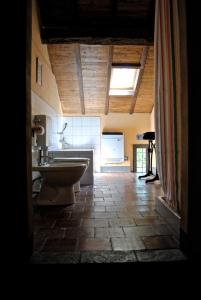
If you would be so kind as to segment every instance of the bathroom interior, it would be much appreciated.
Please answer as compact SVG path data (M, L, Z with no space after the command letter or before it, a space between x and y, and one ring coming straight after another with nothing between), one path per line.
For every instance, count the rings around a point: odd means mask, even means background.
M62 258L62 253L74 253L74 261L81 259L77 253L83 252L82 260L89 259L87 253L110 251L118 255L122 251L126 252L127 260L134 261L143 257L145 251L166 249L177 251L179 247L178 231L160 211L160 205L156 208L156 198L163 196L160 180L148 183L138 177L148 172L148 140L138 139L139 134L155 132L154 121L154 45L94 45L74 43L70 44L46 44L41 42L37 2L32 0L32 46L31 81L32 131L32 194L34 217L34 259L40 263L50 258L52 253L59 253L58 260ZM156 161L154 150L152 164L152 179L156 173ZM138 257L132 250L139 251Z

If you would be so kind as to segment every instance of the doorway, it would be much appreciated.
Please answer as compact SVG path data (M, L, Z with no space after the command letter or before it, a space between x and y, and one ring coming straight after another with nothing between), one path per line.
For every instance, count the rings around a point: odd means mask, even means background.
M144 151L144 150L143 149L143 151Z
M138 173L145 173L145 175L148 171L148 145L140 144L134 144L133 147L133 172Z

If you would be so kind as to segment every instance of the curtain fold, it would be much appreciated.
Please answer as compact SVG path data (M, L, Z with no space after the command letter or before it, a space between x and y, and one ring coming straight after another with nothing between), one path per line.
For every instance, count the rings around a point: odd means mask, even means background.
M155 17L155 105L156 150L157 158L157 163L158 171L162 185L166 202L174 211L180 213L181 203L183 195L182 191L185 177L186 169L184 169L186 154L185 138L187 138L187 127L182 128L184 121L182 117L182 111L187 109L187 101L182 101L183 96L187 97L187 92L183 93L181 87L183 83L182 78L182 73L186 67L185 63L181 58L182 51L187 50L181 48L185 39L181 35L182 24L181 5L185 5L183 1L177 0L156 0Z

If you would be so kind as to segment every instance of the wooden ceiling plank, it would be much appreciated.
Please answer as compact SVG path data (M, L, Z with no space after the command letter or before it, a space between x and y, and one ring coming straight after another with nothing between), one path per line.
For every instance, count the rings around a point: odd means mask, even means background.
M84 98L83 83L82 68L81 61L80 50L80 46L81 45L77 44L75 46L75 52L77 67L77 73L79 84L80 101L81 109L82 114L85 114L85 107Z
M111 75L112 63L113 48L114 47L110 45L109 48L108 58L107 75L107 84L106 93L105 110L105 115L107 115L109 111L109 98L110 82Z
M130 112L128 113L133 114L134 112L135 106L137 98L141 83L144 71L145 65L147 59L149 47L147 46L145 46L142 53L140 63L141 67L139 73L138 81L136 87L134 95L132 98L130 110Z

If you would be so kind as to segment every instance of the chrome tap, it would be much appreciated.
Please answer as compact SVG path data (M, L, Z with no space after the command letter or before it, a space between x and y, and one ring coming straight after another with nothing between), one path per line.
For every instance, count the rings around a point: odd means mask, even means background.
M45 151L43 149L39 149L38 162L38 166L44 165L48 163L50 159L51 160L53 161L53 157L47 155L43 155L43 151ZM45 161L42 159L46 158L48 161Z

